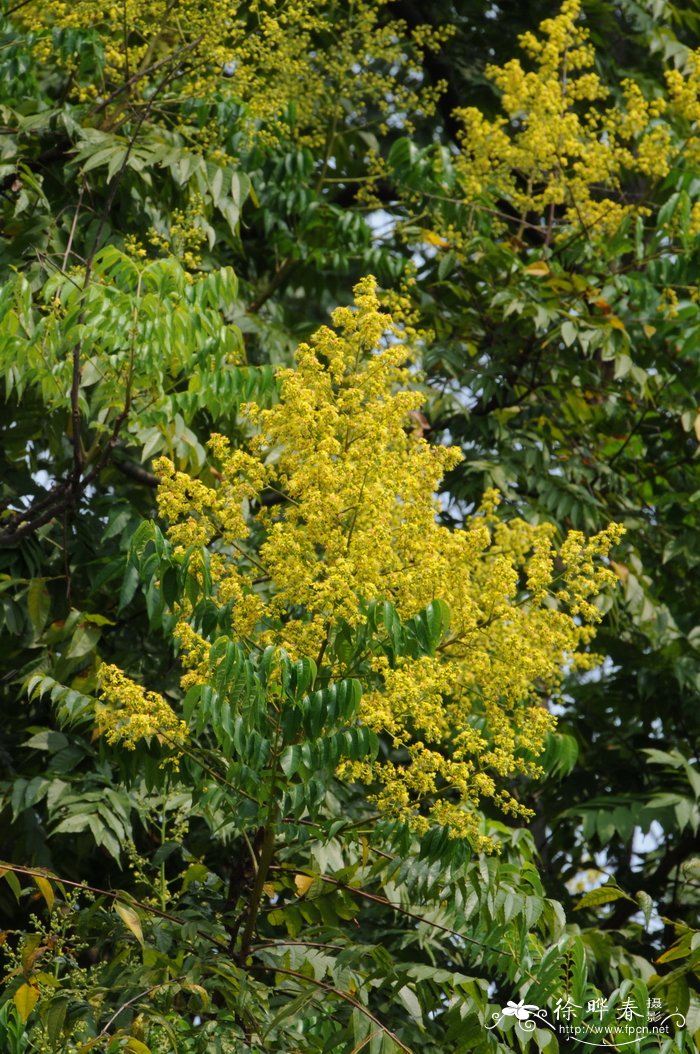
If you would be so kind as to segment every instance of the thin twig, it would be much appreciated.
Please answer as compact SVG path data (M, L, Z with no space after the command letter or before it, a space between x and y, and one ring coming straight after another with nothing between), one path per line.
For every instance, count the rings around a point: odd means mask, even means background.
M172 62L186 51L194 49L203 40L203 35L199 35L195 40L171 53L163 59L155 63L143 70L138 71L129 78L121 85L116 89L92 111L93 115L101 112L105 109L121 94L126 91L141 79L155 72L164 66Z
M107 1034L110 1027L122 1012L142 999L161 988L171 985L179 983L185 979L184 974L183 976L159 983L151 986L147 989L142 991L119 1007L108 1021L100 1032L95 1038L94 1042Z
M155 489L158 487L158 478L152 473L148 471L141 466L130 461L121 461L117 459L113 459L113 466L124 475L140 483Z
M293 258L288 258L274 273L265 291L255 300L251 303L247 309L247 314L257 314L263 306L282 282L296 262Z
M77 205L75 209L67 243L62 262L61 271L65 274L70 255L73 241L82 204L85 188L85 184L83 180L80 188Z

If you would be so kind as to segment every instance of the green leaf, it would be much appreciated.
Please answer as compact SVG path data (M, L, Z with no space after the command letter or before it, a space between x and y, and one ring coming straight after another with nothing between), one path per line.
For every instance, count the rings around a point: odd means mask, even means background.
M309 658L304 658L291 665L290 690L295 697L300 697L312 686L316 678L317 672L315 662Z
M654 904L653 900L649 894L644 891L638 891L635 897L636 900L642 910L644 915L645 927L648 928L651 918L653 912Z
M684 934L672 945L656 958L656 963L666 963L672 961L689 957L692 951L692 940L693 934L689 931Z
M415 993L410 987L405 985L396 993L410 1015L415 1021L422 1022L423 1018L422 1010L420 1002Z
M119 598L118 609L120 612L124 610L133 598L140 583L139 568L132 564L128 564L124 572Z
M561 328L561 334L564 344L568 347L574 344L577 338L577 329L571 321L568 320L563 322Z
M36 750L48 751L52 753L56 753L66 747L69 741L64 734L51 730L45 730L32 736L25 744L26 747Z
M83 658L92 652L101 635L101 629L97 626L87 623L83 623L79 627L73 637L70 645L66 653L67 658L76 659Z
M90 817L83 812L68 817L60 822L53 830L53 834L78 833L88 829L90 822Z
M27 591L27 607L36 638L40 635L48 618L50 607L50 596L44 579L37 578L30 581Z
M56 1047L63 1033L65 1024L67 1011L70 1004L70 996L59 994L48 1002L41 1016L46 1029L50 1044L54 1047Z

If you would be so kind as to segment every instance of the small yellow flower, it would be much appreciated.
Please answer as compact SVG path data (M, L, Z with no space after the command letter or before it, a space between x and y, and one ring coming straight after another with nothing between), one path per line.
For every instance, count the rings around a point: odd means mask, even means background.
M109 743L122 743L126 749L135 749L136 742L153 736L166 746L178 748L187 741L187 728L184 722L179 720L171 708L159 694L146 690L128 678L116 666L104 664L99 673L101 702L96 705L96 723L98 731L103 734Z

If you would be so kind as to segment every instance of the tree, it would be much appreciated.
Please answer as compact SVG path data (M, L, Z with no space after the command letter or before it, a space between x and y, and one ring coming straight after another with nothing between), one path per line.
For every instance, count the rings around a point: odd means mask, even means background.
M421 1044L466 1051L528 1040L514 1013L487 1031L493 999L545 1004L555 993L610 1001L607 1025L624 999L662 998L695 1019L694 903L696 606L688 574L695 547L694 229L696 85L693 14L668 8L668 24L629 3L572 5L526 41L527 65L509 64L524 8L482 19L465 8L418 16L413 5L298 6L283 15L247 4L230 23L204 19L198 5L102 12L87 4L20 7L8 47L4 208L13 243L2 302L5 624L6 817L14 816L1 855L106 891L85 905L79 892L70 929L64 908L9 940L15 1010L4 1009L5 1044L61 1046L79 1020L98 1035L117 1007L138 996L111 1025L114 1048L222 1049L223 1036L194 1018L214 1013L239 1043L317 1050ZM504 765L502 790L536 811L532 835L472 796L472 819L502 844L501 857L470 861L467 848L437 828L411 833L404 819L441 818L435 759L416 751L423 701L369 780L413 758L427 800L411 798L402 821L368 823L366 792L332 777L342 742L357 770L373 764L350 733L356 691L328 682L335 632L315 666L326 697L300 726L311 743L326 712L331 746L302 758L290 776L297 810L315 810L321 833L295 817L278 891L287 941L323 932L311 966L269 951L268 973L256 980L234 959L247 923L241 918L226 978L236 903L251 902L260 852L252 810L265 806L258 780L237 814L213 781L245 782L231 760L262 772L270 691L303 715L304 648L288 659L289 679L244 651L225 652L232 678L259 702L237 744L216 700L196 760L185 753L181 770L204 794L187 839L173 772L158 766L169 749L136 743L133 755L85 735L100 661L113 670L105 691L135 704L179 703L179 670L168 645L174 604L194 620L205 642L229 627L216 575L205 599L206 571L153 528L154 454L170 457L161 495L191 477L193 493L209 493L222 470L205 444L215 430L244 450L252 429L240 406L250 401L279 414L273 369L369 271L395 291L384 299L422 359L432 398L406 428L462 447L464 458L449 473L442 517L454 529L471 522L484 490L496 484L506 498L489 516L493 531L546 545L550 524L591 532L623 519L628 531L613 564L621 584L596 644L609 658L598 678L568 677L557 734L547 733L543 784ZM431 672L445 617L442 607L406 607L389 591L389 607L367 607L363 632L386 654L394 686L404 665ZM269 588L247 562L270 526L294 522L287 482L268 477L250 490L252 534L241 581L228 571L223 583L251 604ZM72 985L34 1004L43 964L58 945ZM35 870L12 888L27 908L31 883L50 907L70 890ZM141 940L155 987L117 987ZM250 866L234 867L210 829L250 843ZM603 865L612 881L583 895L581 911L614 903L604 918L568 914ZM86 970L94 983L92 1010L66 998ZM613 66L591 53L585 34L615 39ZM496 68L474 81L470 61L491 48ZM453 33L426 34L420 17L448 23ZM377 668L365 688L373 699L388 678ZM75 870L56 867L69 838ZM646 933L655 910L675 922ZM391 781L383 804L400 804L401 787ZM538 1028L529 1040L544 1049L554 1037ZM194 973L166 973L183 954ZM178 896L179 914L161 916L168 896ZM311 525L302 517L297 535L310 545ZM662 76L666 60L689 74ZM363 941L347 945L357 917ZM674 1040L692 1046L693 1025ZM544 707L525 712L549 725ZM561 127L569 141L551 154ZM456 584L442 576L454 608ZM7 886L7 918L17 914Z

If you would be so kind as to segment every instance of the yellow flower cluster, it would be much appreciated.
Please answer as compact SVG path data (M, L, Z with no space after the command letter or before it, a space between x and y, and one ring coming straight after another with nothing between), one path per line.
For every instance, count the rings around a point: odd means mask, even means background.
M488 796L506 810L522 816L525 812L502 784L518 774L538 774L536 760L553 720L540 698L557 690L564 665L575 661L599 614L591 600L615 578L604 559L621 532L615 526L588 541L573 533L555 552L551 526L499 521L495 511L500 496L493 491L460 531L440 525L436 497L443 474L461 459L458 449L430 446L410 421L422 402L398 328L380 306L373 278L366 278L356 287L356 308L342 308L297 352L295 369L280 370L280 401L270 410L249 406L246 414L255 431L247 451L233 450L225 437L213 436L210 446L219 466L212 486L178 472L166 458L158 461L160 513L170 521L169 535L178 548L211 544L210 570L218 603L233 603L233 634L257 646L283 646L293 657L312 656L330 677L359 676L365 679L361 720L406 753L405 764L346 764L342 774L379 785L378 804L424 828L430 817L478 840L476 805ZM334 644L339 627L364 623L369 601L390 599L404 621L438 598L450 605L451 625L433 655L399 658L393 665L378 648L357 667ZM187 685L207 680L209 644L190 626L188 601L182 600L179 635ZM273 504L258 500L263 491L283 499Z
M196 270L201 264L201 248L207 240L205 217L205 204L201 195L195 193L190 195L186 209L176 209L170 214L167 235L162 234L154 228L150 229L149 240L154 247L162 251L164 255L176 255L184 267L189 270Z
M347 120L347 100L352 99L353 120L364 125L370 114L383 113L390 98L392 113L404 115L407 128L413 115L431 113L443 86L424 84L419 61L424 50L438 48L450 30L421 27L411 35L403 21L385 19L383 10L391 0L356 0L351 5L320 4L314 0L192 0L121 0L117 6L105 6L97 0L44 0L31 0L19 7L17 17L37 35L36 58L43 63L62 61L52 45L52 29L96 29L104 49L105 66L102 85L81 84L78 63L72 64L73 90L79 99L103 98L115 91L116 116L131 99L149 99L156 85L167 94L187 98L228 98L247 107L251 129L257 126L258 134L274 135L274 125L279 119L304 143L322 149L328 129ZM261 132L258 122L267 123L267 130Z
M145 738L155 737L166 746L178 748L187 741L187 725L179 720L171 708L159 694L146 690L125 676L117 666L103 664L99 670L100 693L101 702L96 705L96 726L99 733L104 734L109 743L122 743L126 749L135 749L136 742Z
M689 235L697 237L700 233L700 201L696 201L692 207L688 227L688 231Z
M683 135L683 154L689 166L697 166L700 162L700 49L689 54L686 65L686 69L683 74L677 69L667 71L665 75L669 96L668 105L669 113L681 120Z
M662 119L668 108L692 125L699 116L700 56L693 59L691 76L686 81L677 70L667 74L669 101L660 98L647 100L637 84L629 80L622 82L622 103L604 106L608 91L594 71L594 52L581 19L581 0L565 0L558 15L540 23L540 38L529 32L519 38L532 68L526 70L515 58L501 67L487 66L487 74L500 90L504 116L489 120L473 107L457 111L463 125L462 150L457 165L465 198L472 200L487 192L509 201L524 222L541 222L550 237L555 213L568 225L584 226L592 236L606 236L629 213L647 214L644 206L624 202L621 192L622 177L633 173L656 180L665 177L679 145L670 125Z

